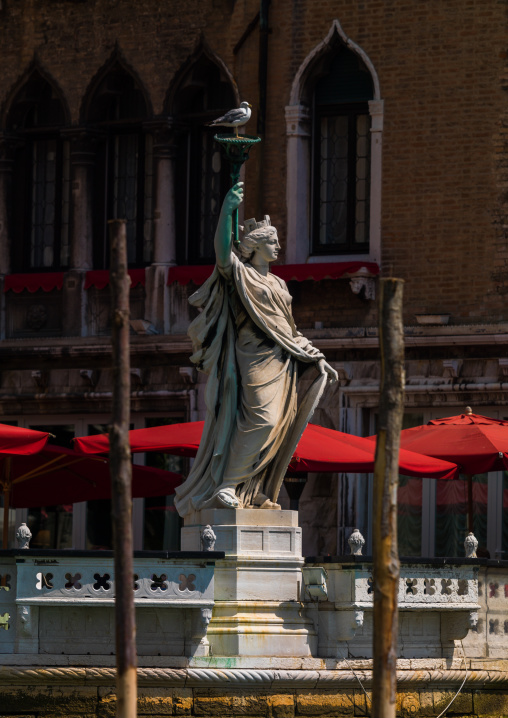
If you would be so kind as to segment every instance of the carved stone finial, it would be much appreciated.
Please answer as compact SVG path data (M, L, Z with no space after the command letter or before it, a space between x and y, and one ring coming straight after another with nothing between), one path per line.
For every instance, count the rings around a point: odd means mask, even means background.
M372 277L360 276L353 276L350 280L350 287L352 292L357 295L366 300L375 300L375 281Z
M29 549L29 544L32 534L26 523L22 523L19 527L16 532L16 538L18 542L18 549Z
M216 536L211 526L207 524L204 528L201 533L201 545L202 551L213 551L215 546Z
M365 539L357 528L355 528L349 537L348 542L352 555L362 555L362 549L365 544Z
M465 552L466 558L477 558L476 550L478 546L478 541L472 532L469 532L466 537L464 542Z

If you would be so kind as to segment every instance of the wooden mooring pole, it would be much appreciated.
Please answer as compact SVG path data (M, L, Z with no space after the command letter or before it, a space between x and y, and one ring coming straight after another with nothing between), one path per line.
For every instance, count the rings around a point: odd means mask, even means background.
M397 543L397 502L399 449L404 403L404 341L402 313L403 279L382 279L380 283L379 336L381 371L379 417L374 476L373 519L373 563L374 609L372 718L396 718L396 670L398 615L397 599L400 572Z
M129 438L130 410L130 392L129 299L130 279L127 272L126 224L124 220L112 220L108 223L111 250L110 269L110 280L112 311L112 338L113 394L112 423L109 430L110 446L110 465L112 492L112 511L116 598L115 607L117 681L117 718L135 718L137 714L137 672L135 613L133 587L133 562L131 466Z

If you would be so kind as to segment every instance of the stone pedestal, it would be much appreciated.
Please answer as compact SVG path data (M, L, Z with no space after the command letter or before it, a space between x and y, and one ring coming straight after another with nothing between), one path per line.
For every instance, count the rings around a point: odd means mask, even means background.
M216 562L215 575L215 603L207 634L213 656L275 656L306 657L316 653L317 637L312 621L306 615L301 600L302 580L301 529L297 526L298 516L297 511L285 511L254 509L212 509L198 512L186 518L182 534L182 550L201 550L201 533L205 526L210 525L216 536L214 550L226 552L226 559Z

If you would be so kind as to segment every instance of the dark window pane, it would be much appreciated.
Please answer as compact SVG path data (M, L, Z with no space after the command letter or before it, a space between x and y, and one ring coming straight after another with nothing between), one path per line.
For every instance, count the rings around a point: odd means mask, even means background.
M85 548L89 550L103 550L112 549L112 534L111 503L111 499L101 499L97 500L88 501L86 509ZM94 424L88 426L88 436L106 433L108 430L108 424Z
M465 556L464 540L468 531L468 491L467 480L465 476L461 476L457 481L436 481L436 515L435 556ZM478 551L485 554L487 543L487 474L473 476L473 531L479 543Z
M150 497L145 500L143 548L147 550L180 550L180 538L181 520L174 505L174 495L159 497ZM168 454L153 452L145 453L146 465L174 472L185 474L188 462L184 457L172 456ZM158 417L146 419L146 428L182 422L182 417Z
M314 222L313 253L324 254L332 252L349 253L367 252L369 247L370 146L370 118L366 107L362 110L356 106L348 109L338 106L317 112L314 163Z
M400 556L421 556L422 550L422 519L423 479L399 475L399 484L397 500L398 506L398 550ZM423 414L417 413L405 413L402 422L402 430L423 424Z
M137 215L138 153L138 136L134 134L116 136L113 141L114 151L112 185L112 219L126 219L127 248L129 264L136 263Z
M187 136L180 141L180 151L177 160L177 171L178 181L176 189L177 201L176 223L179 236L185 239L178 246L178 261L183 264L199 264L214 262L213 239L222 200L230 184L228 163L223 159L219 145L213 139L218 129L205 127L210 121L220 116L236 104L231 86L218 67L203 54L194 62L180 82L169 113L177 117L188 127ZM228 128L218 128L219 133L228 132Z
M397 501L398 505L398 525L397 529L398 533L398 545L399 555L404 556L421 556L422 516L422 479L403 476L399 476L399 484Z
M30 548L49 549L61 549L72 548L73 504L65 505L57 505L29 508L27 524L33 534L30 543ZM74 436L74 425L31 425L30 428L39 431L48 432L53 435L48 439L48 443L67 448L72 448L72 440Z
M31 251L30 266L36 268L48 268L54 265L55 217L56 187L56 140L41 140L33 143L32 192Z

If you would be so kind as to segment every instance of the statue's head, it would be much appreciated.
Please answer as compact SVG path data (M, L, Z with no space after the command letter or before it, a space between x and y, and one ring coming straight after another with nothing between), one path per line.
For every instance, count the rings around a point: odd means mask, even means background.
M277 234L276 228L270 225L270 216L265 215L264 220L258 222L254 219L246 220L243 229L244 235L237 247L237 251L240 257L243 262L248 261L258 246L267 242L269 238Z

